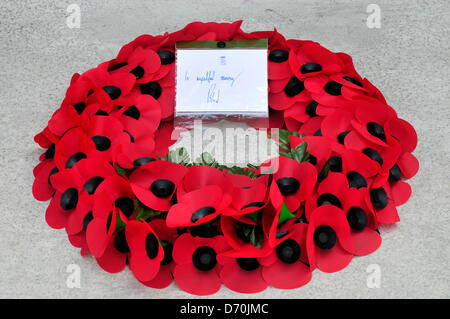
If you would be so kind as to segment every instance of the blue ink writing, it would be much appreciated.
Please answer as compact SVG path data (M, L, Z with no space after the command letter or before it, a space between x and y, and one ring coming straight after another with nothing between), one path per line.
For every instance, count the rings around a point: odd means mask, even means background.
M233 77L234 76L221 76L220 80L221 79L223 81L230 81L230 87L233 86L233 85L238 78L239 78L242 73L241 71L237 76Z
M212 103L219 103L220 97L220 89L216 89L216 85L215 83L211 85L208 91L207 98L207 104Z
M211 83L209 82L214 81L215 73L215 71L207 71L204 76L197 76L197 81L198 81L202 83L204 82Z

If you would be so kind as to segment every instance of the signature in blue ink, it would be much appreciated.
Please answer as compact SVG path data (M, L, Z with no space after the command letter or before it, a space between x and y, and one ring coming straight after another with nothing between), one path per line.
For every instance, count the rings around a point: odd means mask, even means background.
M215 75L215 71L208 71L204 74L206 75L198 76L197 77L197 81L201 82L201 83L205 82L210 83L212 81L214 81Z
M234 77L232 76L222 76L219 78L223 81L230 81L230 87L232 87L235 82L240 76L242 73L241 71L239 74Z
M212 103L219 103L220 97L220 89L218 89L217 90L216 85L215 83L211 85L208 91L207 98L207 104Z

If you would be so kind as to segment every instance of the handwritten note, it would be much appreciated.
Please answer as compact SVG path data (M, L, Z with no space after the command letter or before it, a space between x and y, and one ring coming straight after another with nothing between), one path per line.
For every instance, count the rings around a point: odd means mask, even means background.
M258 49L177 49L176 72L176 113L227 114L268 113L267 65L267 50Z

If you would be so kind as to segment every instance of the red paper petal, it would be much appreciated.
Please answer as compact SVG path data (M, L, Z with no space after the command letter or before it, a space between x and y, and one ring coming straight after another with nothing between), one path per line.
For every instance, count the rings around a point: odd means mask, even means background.
M105 250L101 257L96 258L97 262L102 269L110 273L117 273L122 271L125 267L127 256L127 254L121 253L115 248L114 244L114 240L111 240Z
M416 157L413 155L409 153L403 153L400 157L398 163L402 176L403 176L407 179L411 178L416 175L419 169L419 163Z
M391 191L392 199L394 202L396 206L402 205L403 204L407 202L411 195L412 189L411 191L411 187L408 183L401 181L396 181L391 184Z
M170 265L166 265L160 266L160 268L158 273L152 280L141 283L145 285L152 288L161 289L168 287L172 282L173 281L172 272L173 264L168 264Z
M370 254L378 249L382 241L381 237L378 232L369 228L366 228L361 231L352 231L352 237L354 241L354 248L351 253L358 256L362 256Z
M158 251L156 256L152 259L147 255L146 246L146 239L149 233L156 235L147 223L135 221L131 221L126 225L125 232L126 238L130 251L129 266L135 277L140 281L144 281L144 282L152 280L157 274L160 268L160 263L164 257L164 252L160 243L158 241Z
M187 263L189 264L176 265L173 272L174 279L179 287L183 290L191 294L202 296L203 295L210 295L215 293L219 290L221 286L221 282L220 278L215 269L208 271L201 271L195 268L195 266L191 263Z
M262 269L261 265L258 269L251 271L247 271L242 269L238 266L236 262L234 262L224 267L221 271L220 276L224 285L228 288L234 291L241 293L255 293L263 291L267 288L267 284L262 275Z
M303 286L309 282L312 278L312 274L310 268L300 262L298 262L291 264L285 264L281 262L276 262L270 266L265 266L263 269L262 274L265 281L270 285L277 288L284 289L292 289L297 288Z

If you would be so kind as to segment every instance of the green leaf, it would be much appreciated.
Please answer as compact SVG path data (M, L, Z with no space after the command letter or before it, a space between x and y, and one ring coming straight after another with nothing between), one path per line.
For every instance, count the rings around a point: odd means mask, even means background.
M279 153L280 155L290 158L292 158L293 155L292 154L289 150L289 152L281 149L280 148Z
M194 162L195 165L201 165L214 167L218 168L220 167L219 163L215 160L213 156L207 152L203 152Z
M318 182L320 182L324 180L328 176L330 169L330 163L327 161L323 168L319 174L318 178Z
M170 152L166 154L165 159L165 160L169 161L173 163L185 165L189 163L190 159L187 150L183 147L180 148L175 150L171 150Z
M163 248L169 244L169 242L165 240L160 240L159 238L159 241L161 245Z
M255 225L252 229L250 233L249 239L251 244L257 248L259 249L262 247L263 237L264 235L262 231L262 226L260 225Z
M247 216L253 220L253 221L257 223L259 220L261 216L262 212L262 210L257 210L259 211L256 211L252 213L246 214L246 216Z
M121 176L125 175L127 172L127 170L119 166L120 165L115 165L115 168L118 174Z
M279 225L283 224L285 222L290 219L295 218L295 215L290 212L286 204L283 201L282 207L280 213L278 224Z
M278 132L278 137L280 144L289 145L289 135L290 137L289 131L283 129L279 129Z
M302 162L305 152L306 152L307 144L304 140L303 142L298 145L293 149L291 151L293 154L293 158L299 162Z
M116 223L115 232L124 227L125 227L126 224L121 219L119 215L119 213L115 213L117 214L117 218Z
M134 202L134 204L136 212L136 220L142 220L140 219L146 220L149 218L157 216L162 214L162 212L156 211L146 206L136 199Z
M236 166L228 167L224 166L221 168L227 169L228 173L233 174L245 175L253 179L254 177L255 179L255 171L252 170L252 169Z
M236 226L236 231L238 231L242 234L244 238L258 249L262 247L262 244L265 236L261 224L256 225L252 225L239 222L237 222L235 228Z

